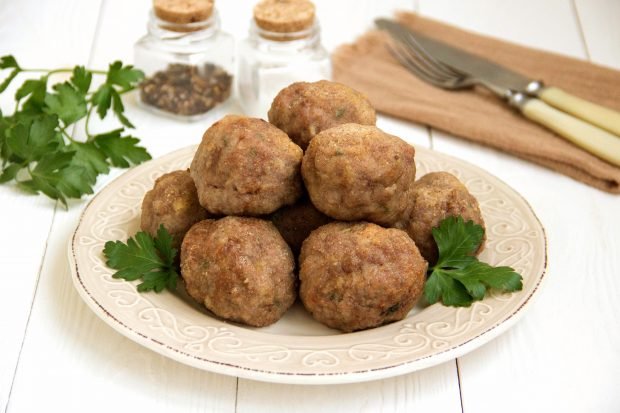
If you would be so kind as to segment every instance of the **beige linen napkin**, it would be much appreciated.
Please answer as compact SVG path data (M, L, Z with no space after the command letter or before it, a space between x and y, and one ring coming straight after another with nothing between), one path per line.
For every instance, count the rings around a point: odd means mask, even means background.
M386 49L387 34L372 30L357 40L354 44L341 46L333 53L334 79L365 93L379 112L425 124L461 137L507 152L557 171L599 189L620 195L620 169L588 153L539 125L529 121L491 94L481 89L451 92L428 85L399 65ZM402 12L397 15L398 20L419 32L487 58L532 78L544 80L546 84L556 86L570 93L616 110L620 110L620 72L580 60L521 46L476 34L411 13Z

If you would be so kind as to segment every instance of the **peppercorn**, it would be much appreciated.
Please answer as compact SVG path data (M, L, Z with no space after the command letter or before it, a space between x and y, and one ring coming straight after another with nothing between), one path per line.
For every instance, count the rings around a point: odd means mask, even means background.
M171 64L164 70L156 72L142 82L140 95L143 102L156 108L178 115L191 116L205 113L217 105L223 102L231 95L232 77L223 67L208 63L201 66L178 64Z

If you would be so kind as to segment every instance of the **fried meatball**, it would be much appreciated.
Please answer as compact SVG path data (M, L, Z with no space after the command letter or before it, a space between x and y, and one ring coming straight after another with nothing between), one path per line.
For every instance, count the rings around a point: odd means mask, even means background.
M404 318L422 294L427 268L427 264L412 241L405 232L397 229L388 229L366 222L350 223L338 222L327 224L314 231L303 243L300 259L300 297L304 305L316 320L330 327L348 332L375 327Z
M473 221L484 228L485 226L477 200L455 176L446 172L433 172L425 175L414 183L412 192L411 209L406 220L395 226L405 230L414 241L423 256L431 265L435 264L438 258L438 249L432 234L432 229L438 226L441 221L450 216L462 216L465 221ZM484 240L478 251L483 250Z
M196 185L200 202L212 214L233 215L248 215L255 216L272 213L283 205L293 204L302 194L302 184L300 174L300 164L303 153L301 149L289 139L286 134L264 120L233 115L228 115L211 126L205 133L191 164L190 173Z
M270 218L295 255L299 253L302 243L310 234L315 229L332 221L333 220L317 210L307 197L303 197L302 199L293 205L284 207L275 212Z
M373 126L345 124L320 132L311 142L302 160L302 175L311 199L316 208L332 218L346 221L365 220L388 226L401 219L407 208L410 198L409 193L415 178L416 167L414 161L415 149L398 137L387 134Z
M219 220L204 220L194 225L185 236L181 248L181 272L188 294L219 317L257 327L265 326L276 322L294 302L296 298L296 281L294 273L294 258L288 246L271 222L260 219L228 216Z
M375 110L363 94L342 84L324 80L312 83L304 82L294 83L280 91L274 100L268 113L268 118L270 122L287 133L292 140L305 150L311 140L317 133L334 126L349 123L354 123L368 125L376 125L376 115Z
M145 194L141 208L141 229L155 237L159 228L162 224L173 238L173 247L178 249L186 233L193 224L209 217L208 212L199 204L196 188L188 170L179 170L162 175L155 182L154 187Z

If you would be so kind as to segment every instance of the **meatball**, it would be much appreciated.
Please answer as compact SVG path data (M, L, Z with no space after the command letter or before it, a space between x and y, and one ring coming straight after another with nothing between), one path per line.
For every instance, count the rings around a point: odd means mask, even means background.
M218 316L225 319L257 327L265 326L276 322L294 302L296 298L296 281L294 273L294 258L289 248L271 222L256 218L234 217L230 216L217 220L205 220L196 224L188 231L181 248L181 272L188 294Z
M397 229L387 229L371 223L350 223L339 222L327 224L314 231L303 243L300 259L300 297L304 305L316 320L330 327L348 332L374 327L404 318L422 294L427 268L427 264L412 241L405 232Z
M345 124L321 132L311 142L302 160L302 175L311 199L316 208L333 218L346 221L365 220L388 226L401 219L407 209L410 198L409 193L415 178L416 167L414 161L415 149L398 137L387 134L373 126Z
M209 217L208 212L199 204L196 188L188 170L179 170L162 175L155 182L154 187L145 194L141 208L141 229L155 237L159 228L162 224L173 238L173 247L178 249L186 233L193 224Z
M432 234L432 229L438 226L441 221L450 216L462 216L465 221L473 221L484 228L484 223L477 200L455 176L446 172L433 172L425 175L413 184L410 211L406 220L396 224L396 227L404 229L414 241L424 258L432 265L436 263L438 258L438 249ZM478 251L483 250L484 240Z
M284 207L275 212L271 218L272 221L290 247L294 254L298 254L301 249L302 243L310 234L315 229L332 221L333 220L317 210L307 197L303 197L302 199L293 205Z
M349 123L355 123L369 125L376 125L376 112L366 97L361 93L342 84L324 80L312 83L304 82L294 83L280 91L274 100L268 114L268 118L270 122L287 133L292 140L305 150L311 140L317 133L334 126Z
M293 204L302 194L302 183L300 173L300 165L303 152L286 134L264 120L233 115L228 115L209 128L205 133L192 162L190 172L197 188L200 203L211 213L225 215L248 215L255 216L272 213L283 205Z

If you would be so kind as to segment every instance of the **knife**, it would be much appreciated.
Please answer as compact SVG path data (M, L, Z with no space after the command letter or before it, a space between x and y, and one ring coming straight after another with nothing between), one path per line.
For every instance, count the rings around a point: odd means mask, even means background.
M530 97L521 90L529 88L531 94L543 89L538 83L488 60L468 53L415 32L408 28L394 21L386 19L375 19L377 26L390 32L395 38L412 37L420 47L435 60L447 64L458 71L482 84L504 99L512 106L518 109L529 119L546 127L595 155L615 165L620 166L620 136L610 133L606 130L556 109L535 97ZM406 66L407 62L401 59L397 59ZM614 114L613 110L605 109Z
M514 91L519 91L538 98L551 105L563 111L613 133L620 136L620 113L605 107L593 103L570 94L557 87L545 86L542 81L531 79L500 65L421 34L407 27L406 28L421 46L430 54L439 60L469 74L483 78L488 81Z

